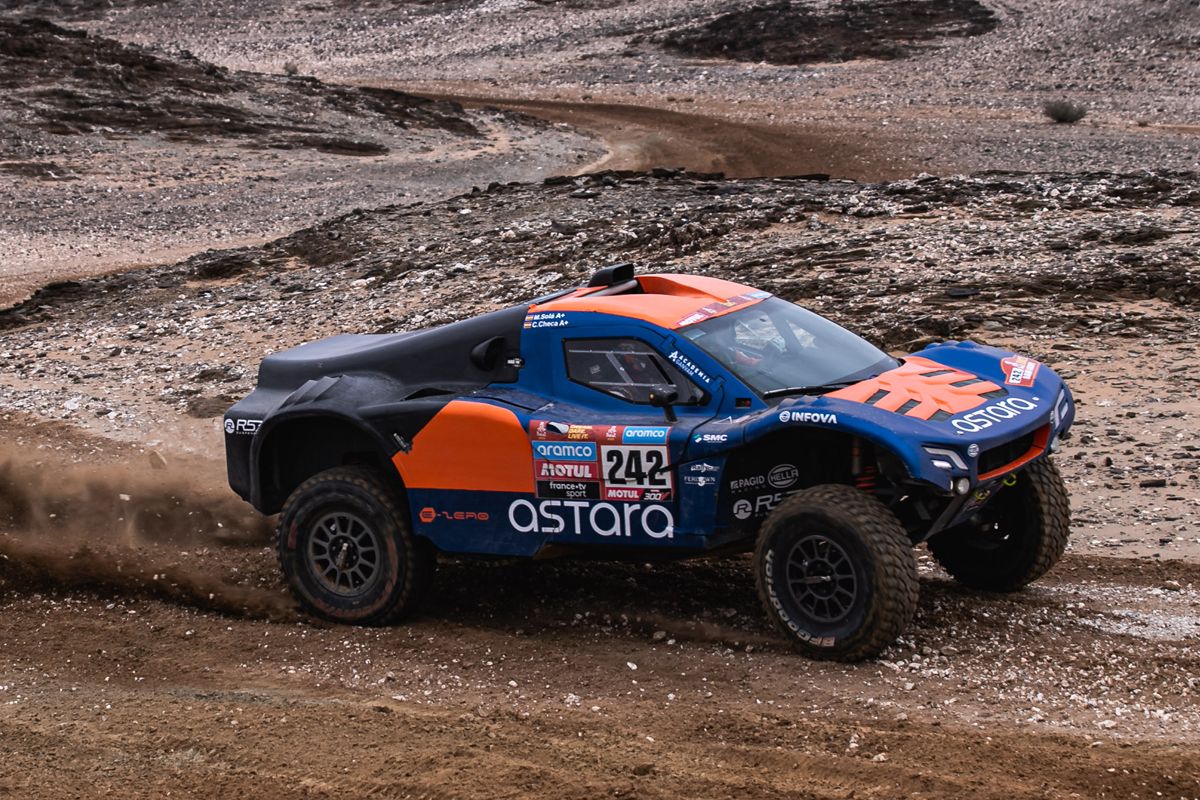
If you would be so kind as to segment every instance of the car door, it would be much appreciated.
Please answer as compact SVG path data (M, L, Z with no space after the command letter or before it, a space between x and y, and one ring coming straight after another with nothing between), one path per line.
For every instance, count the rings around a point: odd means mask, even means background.
M616 335L609 329L588 330L580 327L562 339L562 347L550 369L556 400L535 412L529 426L536 499L513 522L519 527L535 527L551 541L640 545L678 545L675 529L680 511L679 463L693 429L714 414L720 386L703 389L672 364L664 350L667 340L649 330ZM651 393L665 390L676 392L678 400L667 409L651 405Z

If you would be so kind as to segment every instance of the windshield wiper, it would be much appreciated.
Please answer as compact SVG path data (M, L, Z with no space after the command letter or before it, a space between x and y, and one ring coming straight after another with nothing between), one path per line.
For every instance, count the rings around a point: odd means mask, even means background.
M838 382L832 383L798 387L789 387L770 390L763 393L762 398L767 399L775 397L790 395L813 395L822 394L854 385L855 382Z

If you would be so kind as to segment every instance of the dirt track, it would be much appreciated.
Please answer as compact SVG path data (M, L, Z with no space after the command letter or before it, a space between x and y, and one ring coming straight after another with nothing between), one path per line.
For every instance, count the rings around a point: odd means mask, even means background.
M413 624L387 629L328 628L295 618L279 591L270 547L253 528L207 543L178 521L211 508L204 478L158 527L144 515L136 533L105 537L121 525L97 526L85 554L0 538L0 792L18 798L216 796L243 794L262 798L362 796L431 797L982 797L1200 797L1200 727L1194 623L1200 568L1184 564L1072 556L1035 588L1009 598L960 590L922 558L922 604L914 629L879 662L851 666L804 661L780 646L758 610L747 564L737 560L654 567L570 562L496 565L444 561L435 592ZM100 448L86 466L69 466L50 450L37 458L68 486L90 484L95 499L125 487L134 512L161 507L162 494L149 490L196 468L130 470L134 452L56 426L7 424L5 436L23 436L26 447ZM265 599L277 606L261 621ZM1162 592L1165 580L1187 589Z
M821 173L844 178L887 180L911 175L916 170L893 154L872 149L858 137L836 135L828 130L809 130L797 125L754 124L732 121L718 114L692 113L628 104L444 94L434 96L473 108L493 107L523 112L549 121L563 123L594 134L606 143L609 153L581 170L646 170L656 168L680 168L697 172L720 172L731 178L790 176Z

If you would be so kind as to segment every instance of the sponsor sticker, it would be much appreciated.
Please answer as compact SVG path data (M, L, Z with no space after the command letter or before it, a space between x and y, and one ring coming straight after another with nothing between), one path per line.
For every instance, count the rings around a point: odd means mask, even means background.
M529 431L530 438L536 441L565 441L614 442L618 441L624 426L611 425L591 425L571 424L542 420L534 420L530 422Z
M594 481L600 479L596 461L570 461L564 462L542 461L535 461L535 474L538 480L555 479L566 479Z
M262 424L262 420L226 418L224 422L224 429L227 435L253 435L258 432Z
M958 418L951 420L951 424L961 433L975 433L991 427L998 422L1017 417L1023 413L1037 408L1037 404L1023 398L1007 398L996 403L966 414Z
M788 409L780 411L778 417L781 422L788 423L808 423L829 424L834 425L838 424L837 414L833 413L800 411L795 411Z
M675 519L669 507L657 504L590 502L579 500L565 500L549 499L536 502L524 499L512 501L508 509L508 522L518 532L545 535L593 536L626 538L643 537L660 540L673 538Z
M734 502L732 510L735 517L742 520L749 519L753 513L753 506L750 500L745 499L741 499Z
M754 291L709 304L697 310L677 321L675 327L681 327L695 323L726 312L744 305L769 297L769 293L758 291Z
M764 494L751 498L744 498L736 500L733 504L732 509L733 514L737 519L744 520L766 516L773 509L784 499L786 493L781 492L777 493Z
M581 499L596 500L601 498L601 485L595 481L574 481L546 480L537 482L537 496L542 497L569 499Z
M1013 356L1002 359L1001 364L1005 372L1005 384L1011 386L1032 387L1034 383L1040 364L1038 361L1022 356Z
M622 435L622 442L626 444L650 444L667 443L670 428L657 426L625 426Z
M701 444L720 444L728 442L729 437L728 434L696 434L692 439L694 443Z
M668 359L683 371L688 376L699 380L706 384L711 383L711 377L697 365L686 356L681 354L676 350L668 354Z
M786 489L794 485L799 478L799 473L797 468L791 464L780 464L771 469L767 476L767 481L773 488L780 489Z
M703 475L685 475L683 478L685 484L699 486L708 486L716 484L716 478Z
M432 507L423 507L417 516L422 523L428 524L439 520L452 521L474 521L485 522L489 520L490 516L488 512L484 512L453 510L439 510Z
M720 471L719 465L706 462L698 462L691 464L688 468L688 472L695 473L708 473Z
M760 490L766 487L767 479L765 475L756 475L747 477L735 479L730 481L730 490L734 492L743 492Z
M534 477L538 497L575 500L608 500L628 502L654 501L665 502L672 498L674 489L667 442L670 430L669 426L582 425L533 420L529 428L533 458Z
M537 459L559 461L595 461L597 457L597 445L591 442L533 442L534 455Z

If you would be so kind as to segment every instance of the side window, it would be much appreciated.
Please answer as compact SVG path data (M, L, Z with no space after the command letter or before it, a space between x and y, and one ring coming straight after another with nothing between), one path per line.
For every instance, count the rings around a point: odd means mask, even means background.
M645 404L649 402L649 393L656 387L668 386L676 390L681 404L697 403L703 399L704 393L648 344L636 339L579 339L564 341L567 373L570 380L630 402Z

